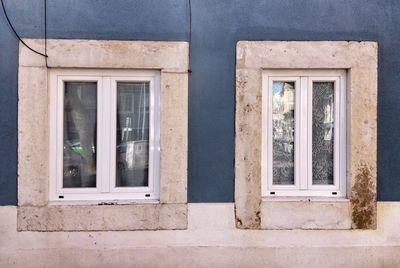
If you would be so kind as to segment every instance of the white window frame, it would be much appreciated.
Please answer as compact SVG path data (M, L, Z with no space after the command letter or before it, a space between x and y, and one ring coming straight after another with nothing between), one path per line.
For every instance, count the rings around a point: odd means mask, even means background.
M49 73L50 91L50 160L49 201L114 201L133 200L141 202L158 201L160 194L160 71L152 70L120 70L86 69L51 69ZM97 110L96 187L90 188L62 188L63 178L63 117L64 105L63 101L64 81L75 81L80 82L93 81L97 82ZM150 83L149 117L149 187L115 187L116 143L117 82L143 81Z
M283 196L292 197L303 197L307 196L312 197L346 197L346 87L346 70L263 70L262 107L262 150L261 171L262 181L261 188L263 197ZM272 87L273 81L295 82L295 137L294 162L295 181L294 185L273 185L272 178L272 164L273 160L272 137ZM334 100L335 105L334 124L334 185L312 185L312 83L315 81L334 82L335 87Z

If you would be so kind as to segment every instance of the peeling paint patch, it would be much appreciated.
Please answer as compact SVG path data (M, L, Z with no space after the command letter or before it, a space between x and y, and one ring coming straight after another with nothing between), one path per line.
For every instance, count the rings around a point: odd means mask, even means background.
M374 181L374 177L372 173L371 168L365 163L361 163L358 168L355 178L354 186L352 188L351 200L352 208L352 227L356 229L376 229L376 185Z

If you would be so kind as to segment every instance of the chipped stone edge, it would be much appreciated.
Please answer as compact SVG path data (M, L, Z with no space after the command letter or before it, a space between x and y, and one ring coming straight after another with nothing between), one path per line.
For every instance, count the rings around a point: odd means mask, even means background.
M85 57L75 66L69 66L68 59L62 53L71 49L79 52L79 45L86 46L82 53L94 45L96 50L103 46L107 47L106 56L112 60L103 65L96 66L110 69L115 68L134 68L157 69L161 70L161 91L165 91L167 86L173 94L164 96L168 97L167 102L176 101L180 103L180 110L173 110L173 106L169 105L168 114L179 114L181 118L187 120L180 120L178 126L175 122L170 122L174 117L162 117L161 128L161 133L165 132L163 126L175 125L174 130L179 131L180 145L180 160L169 166L174 171L168 171L168 165L163 165L161 177L164 188L160 189L160 204L146 204L144 210L153 211L158 218L162 216L162 209L156 209L167 207L177 212L184 206L187 210L187 161L188 71L188 42L130 41L69 40L49 40L49 64L57 62L57 67L69 67L92 68L96 61L95 57ZM19 114L18 125L18 215L24 214L24 217L18 216L18 230L43 231L54 229L49 221L45 224L49 226L44 229L26 226L27 219L31 219L39 208L44 218L36 219L39 223L44 224L47 218L54 220L52 213L56 211L63 211L66 205L48 205L49 156L46 152L39 154L32 144L36 140L43 142L49 139L48 134L48 120L42 120L47 116L49 111L48 100L47 71L43 57L29 51L24 45L20 43L19 70L19 83L18 90L20 98L18 105ZM187 212L180 217L170 219L170 227L157 222L149 223L149 227L139 227L134 220L130 226L124 228L128 230L179 229L187 229ZM121 54L112 55L113 49L121 49L121 45L124 50L123 56L141 53L147 54L141 58L130 59L129 66L125 62L119 63ZM25 104L34 101L29 97L33 95L45 96L42 103L34 109L27 108ZM22 131L29 122L45 122L34 126L41 135L32 138L30 131ZM36 48L45 43L39 39L23 39L29 44ZM132 213L138 213L143 208L143 204L128 205ZM169 146L162 151L161 156L174 155L173 146ZM90 213L102 210L98 205L88 205L85 209ZM127 205L115 205L111 208L118 213L119 208L126 210ZM161 143L168 144L165 135L161 134ZM69 208L76 208L76 212L82 211L82 206L77 205ZM153 59L161 54L166 61ZM52 47L59 47L56 54L51 52ZM119 230L110 225L105 230ZM67 231L74 231L74 227L70 227ZM145 66L139 65L146 60ZM67 61L66 66L63 65L63 60ZM30 174L34 174L35 178L33 180ZM144 212L142 220L147 217ZM165 109L161 100L162 109ZM78 224L76 229L80 230Z
M348 181L348 196L351 206L351 225L348 229L376 229L377 224L376 205L376 182L377 178L376 169L377 127L376 121L377 107L377 85L378 47L377 42L339 41L238 41L237 46L236 84L235 167L235 209L236 227L244 229L260 229L263 224L262 219L265 215L260 218L262 202L272 202L270 201L262 201L259 191L261 177L247 178L243 175L251 170L243 170L243 152L239 153L238 148L243 147L244 139L238 134L239 122L243 119L238 111L245 109L238 100L241 85L246 84L248 80L238 77L238 73L248 72L252 70L258 72L260 76L263 69L304 69L313 68L330 69L335 68L348 70L348 105L347 109L348 163L347 171ZM262 126L249 123L247 132L257 132ZM259 163L262 159L254 158L247 158L246 163ZM250 157L255 148L250 148L246 157ZM291 57L296 54L300 56L294 61ZM359 125L359 121L363 123L362 129ZM363 107L368 107L368 111L363 110ZM257 85L261 89L262 83ZM239 185L246 186L240 188Z

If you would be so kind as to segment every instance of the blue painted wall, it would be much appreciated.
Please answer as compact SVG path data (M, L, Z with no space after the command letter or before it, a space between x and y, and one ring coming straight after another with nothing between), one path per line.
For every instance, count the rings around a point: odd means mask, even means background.
M378 200L400 200L400 139L400 41L399 29L400 21L400 1L392 1L338 0L192 0L191 67L189 101L189 175L188 196L190 202L232 202L234 193L234 88L235 48L237 40L371 40L379 42L378 146ZM189 40L188 0L113 0L48 0L48 37L55 38L148 40ZM17 201L16 193L17 125L17 82L18 42L7 25L3 14L0 14L0 174L0 205L15 205ZM43 0L4 0L15 27L23 37L43 37Z

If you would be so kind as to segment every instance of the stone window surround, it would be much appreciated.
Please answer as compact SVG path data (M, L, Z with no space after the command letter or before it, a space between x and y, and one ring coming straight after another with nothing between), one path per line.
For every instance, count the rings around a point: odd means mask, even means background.
M49 116L48 72L44 57L33 53L21 43L19 51L18 122L18 208L17 223L19 231L95 231L130 230L187 229L187 138L188 116L188 43L169 41L133 41L71 40L51 39L47 41L48 55L48 67L53 68L93 68L116 69L152 69L161 71L160 92L161 105L160 132L160 201L156 203L127 203L115 204L65 203L49 204L49 146ZM44 47L44 39L24 39L31 47L39 49Z
M246 229L376 229L376 191L377 107L377 53L378 47L376 42L338 41L239 41L237 44L236 73L235 178L235 215L237 228ZM347 199L324 198L261 198L261 162L262 72L269 69L343 69L347 72Z

